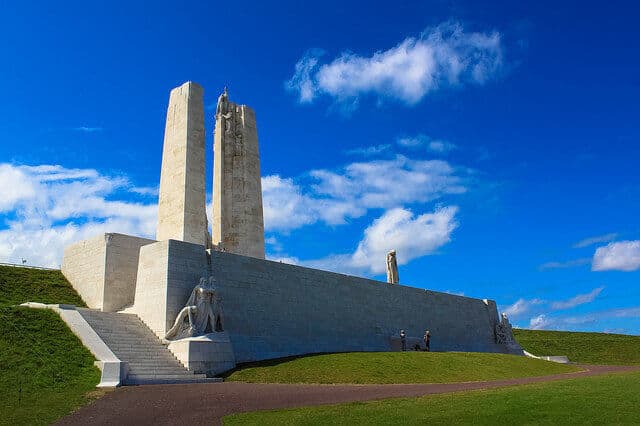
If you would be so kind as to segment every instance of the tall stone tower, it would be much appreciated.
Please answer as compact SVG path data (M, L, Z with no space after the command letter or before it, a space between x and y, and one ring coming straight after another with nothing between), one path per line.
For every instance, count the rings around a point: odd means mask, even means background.
M208 235L206 214L205 165L205 146L203 88L194 82L187 82L171 91L167 115L163 151L160 185L158 213L158 223L156 237L159 241L171 239L194 243L210 247Z
M247 256L264 259L264 231L259 152L255 113L250 107L229 102L226 88L219 98L216 111L216 121L214 137L214 177L212 239L213 244L226 251Z

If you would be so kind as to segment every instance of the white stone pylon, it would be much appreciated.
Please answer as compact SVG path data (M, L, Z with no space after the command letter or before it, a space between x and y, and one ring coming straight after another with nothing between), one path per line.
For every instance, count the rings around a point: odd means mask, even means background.
M205 162L205 144L203 90L197 83L187 82L171 91L167 113L161 173L158 212L158 223L156 237L158 241L171 239L209 246L206 215Z
M255 112L246 105L238 105L229 101L226 88L219 98L216 111L216 123L214 135L214 178L212 232L212 243L220 249L237 254L265 259L263 212L258 141Z

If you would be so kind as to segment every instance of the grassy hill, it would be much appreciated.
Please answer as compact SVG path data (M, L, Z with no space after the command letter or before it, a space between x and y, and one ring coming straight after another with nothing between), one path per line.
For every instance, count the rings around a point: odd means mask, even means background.
M514 333L516 339L524 349L535 355L566 355L573 362L589 364L626 365L640 365L640 336L635 336L601 333L549 331L516 329Z
M520 386L489 390L453 393L413 398L393 399L283 410L235 414L223 418L223 425L337 425L341 424L356 425L423 425L427 424L448 425L470 424L479 425L540 425L595 425L622 424L635 425L640 424L640 373L636 372Z
M440 383L491 380L519 377L539 376L577 371L577 367L564 365L523 357L499 354L473 353L412 352L364 352L325 354L265 361L241 366L229 374L226 380L231 381L273 383L355 383L359 384L372 383L384 384L397 383Z
M0 424L47 424L67 414L77 407L86 403L101 393L94 389L100 378L100 372L93 364L94 358L56 313L46 310L37 310L14 306L27 301L34 301L46 303L64 303L84 306L84 303L59 271L38 270L34 269L0 266Z

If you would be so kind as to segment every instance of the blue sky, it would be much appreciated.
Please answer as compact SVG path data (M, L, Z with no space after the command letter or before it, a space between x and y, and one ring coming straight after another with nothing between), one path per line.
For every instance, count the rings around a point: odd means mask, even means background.
M209 175L212 171L213 106L220 91L228 84L231 100L256 109L261 152L267 249L273 259L383 279L384 251L397 248L402 284L496 300L518 327L640 333L640 189L639 158L640 32L633 3L535 2L339 2L326 1L319 5L279 2L277 6L248 1L171 4L69 2L4 4L0 18L0 78L4 100L0 107L0 261L58 266L65 244L105 231L151 236L155 233L157 191L166 108L170 89L190 79L205 87Z

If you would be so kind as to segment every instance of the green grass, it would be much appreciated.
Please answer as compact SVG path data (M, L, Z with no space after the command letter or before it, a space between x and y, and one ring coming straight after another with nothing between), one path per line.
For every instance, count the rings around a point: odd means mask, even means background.
M341 383L371 384L412 383L438 383L491 380L519 377L539 376L577 371L576 367L547 362L518 356L482 353L459 353L415 352L359 352L316 355L259 362L241 366L229 374L226 380L231 381L270 383L320 383L324 384Z
M575 332L547 331L516 329L514 333L516 339L524 349L535 355L566 355L573 362L590 364L627 365L640 365L640 336L633 336L614 334Z
M63 303L84 306L83 302L59 271L50 271L0 266L0 424L14 425L19 424L48 424L104 393L95 389L100 377L100 372L93 364L94 358L55 312L47 310L40 310L11 306L28 301L36 301L46 303Z
M52 304L71 304L84 307L85 304L59 270L43 270L5 266L0 266L0 305L17 305L28 301Z
M330 425L334 424L367 425L480 424L494 425L507 424L565 425L612 424L640 424L640 373L627 373L499 389L426 396L418 398L392 399L377 401L274 411L266 411L232 415L223 418L224 425Z

